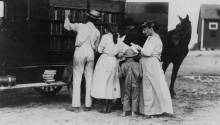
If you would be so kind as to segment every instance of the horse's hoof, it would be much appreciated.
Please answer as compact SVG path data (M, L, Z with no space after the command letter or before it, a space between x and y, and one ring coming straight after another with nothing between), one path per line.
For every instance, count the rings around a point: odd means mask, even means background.
M173 100L175 97L176 93L174 91L170 91L171 97Z
M172 95L171 93L171 98L174 99L175 99L175 95Z

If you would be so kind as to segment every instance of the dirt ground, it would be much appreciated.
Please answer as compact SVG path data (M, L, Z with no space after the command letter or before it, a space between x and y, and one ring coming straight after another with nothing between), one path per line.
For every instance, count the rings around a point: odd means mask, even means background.
M68 95L66 88L63 88L61 92L57 96L48 98L41 96L32 89L25 89L6 91L0 91L0 125L106 125L104 124L111 125L220 125L220 76L220 51L213 51L205 52L193 51L188 55L180 69L175 88L177 94L173 101L174 113L174 117L155 117L150 119L146 119L142 116L136 117L122 117L118 115L122 112L119 110L115 110L109 114L104 114L98 113L95 109L91 111L87 112L82 111L78 113L69 112L64 109L72 102ZM169 83L170 79L170 66L166 74L167 80Z

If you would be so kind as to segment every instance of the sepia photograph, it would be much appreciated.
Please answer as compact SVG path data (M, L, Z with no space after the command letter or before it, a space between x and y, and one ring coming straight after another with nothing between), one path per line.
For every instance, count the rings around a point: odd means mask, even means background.
M220 125L220 21L220 0L0 0L0 125Z

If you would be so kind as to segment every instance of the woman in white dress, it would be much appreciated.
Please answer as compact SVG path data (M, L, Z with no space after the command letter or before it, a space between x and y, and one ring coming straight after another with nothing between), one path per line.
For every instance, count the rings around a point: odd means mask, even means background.
M120 98L120 86L118 74L118 62L116 58L118 51L117 47L116 42L114 42L113 34L111 32L111 26L107 25L109 26L104 27L104 31L105 33L102 37L100 43L98 47L98 52L103 54L99 57L94 72L93 81L91 89L91 96L97 99L103 99L103 102L104 104L100 112L107 113L111 112L111 100L115 99Z
M158 28L157 27L157 23L152 21L153 22L148 22L143 25L143 33L148 37L142 49L140 46L132 44L140 50L142 56L140 60L141 65L142 63L143 73L143 77L142 88L140 94L140 100L139 105L140 109L140 113L146 115L146 117L148 117L152 115L169 114L173 114L173 110L171 96L169 90L168 85L166 81L165 76L160 63L160 57L162 50L163 47L162 42L159 35L155 32Z

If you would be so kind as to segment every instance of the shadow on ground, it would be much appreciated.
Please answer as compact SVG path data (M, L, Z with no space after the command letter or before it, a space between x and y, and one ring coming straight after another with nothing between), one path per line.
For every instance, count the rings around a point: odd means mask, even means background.
M61 105L65 104L69 104L71 101L70 97L69 96L66 92L62 91L56 95L52 96L44 96L39 94L32 89L20 89L18 90L13 90L1 91L0 94L0 108L7 107L17 107L22 106L29 107L37 105L40 106L38 105L57 104L61 104Z

